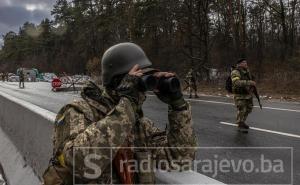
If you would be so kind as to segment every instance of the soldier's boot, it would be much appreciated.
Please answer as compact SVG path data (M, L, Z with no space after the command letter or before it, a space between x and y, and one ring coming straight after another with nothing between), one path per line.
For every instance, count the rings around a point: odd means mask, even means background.
M195 98L199 98L200 97L196 94L195 93Z
M243 122L239 122L241 123L238 123L238 130L243 133L248 133L249 127L248 125Z

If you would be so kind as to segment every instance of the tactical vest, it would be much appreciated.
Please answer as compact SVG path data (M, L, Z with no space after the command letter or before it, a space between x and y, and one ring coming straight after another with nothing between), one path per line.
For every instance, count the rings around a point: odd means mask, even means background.
M248 87L244 86L245 87L236 87L234 84L232 90L234 94L239 94L246 95L250 94L249 91ZM241 77L240 80L252 80L250 72L237 68L234 70L237 70L240 74Z
M43 176L53 181L63 179L63 183L66 185L73 184L73 180L69 178L73 176L69 171L71 170L62 167L59 161L59 157L65 142L70 139L74 136L65 134L59 130L60 115L63 115L66 110L70 108L74 108L77 112L82 113L87 120L89 124L103 119L106 115L115 105L112 105L108 99L103 97L99 97L101 98L96 102L100 105L96 109L85 100L81 101L74 102L65 106L60 110L56 119L55 124L54 147L54 156L52 162L53 164L48 167L48 174ZM111 176L110 169L103 171L100 178L95 182L85 182L80 179L75 179L76 183L89 184L111 184L132 184L127 182L143 184L155 184L154 173L141 173L133 175L129 174L120 174L115 166L112 173L113 177L110 179ZM138 161L143 159L146 151L135 151L134 156ZM136 143L132 143L136 146L141 146L141 143L146 143L145 136L139 135L137 140L140 142ZM135 132L144 133L139 130L139 126L142 125L143 119L140 119L134 128ZM73 127L76 131L77 128L86 128L88 125L73 125L70 123L69 127ZM119 160L117 155L116 158L111 162L117 166L116 160ZM60 184L49 184L45 183L45 185L62 185ZM124 181L124 176L127 183L123 183ZM122 155L119 156L123 156L125 154L118 152ZM130 175L132 179L128 181Z
M103 99L103 101L97 101L98 103L97 109L87 102L87 100L78 101L65 105L58 113L56 117L54 128L53 145L53 156L50 161L48 167L43 175L44 183L46 185L70 185L74 184L73 179L72 169L69 169L64 162L62 151L64 146L66 142L72 139L79 133L83 131L86 127L92 123L97 121L103 119L108 112L109 112L112 105L108 105L108 100ZM64 122L64 115L66 111L71 108L75 109L78 112L84 115L84 117L87 121L87 125L77 124L77 125L70 123L67 126ZM105 184L109 184L111 172L104 172L101 176L101 183ZM76 184L97 184L100 182L92 182L83 180L75 177ZM73 130L76 131L78 132L73 132Z

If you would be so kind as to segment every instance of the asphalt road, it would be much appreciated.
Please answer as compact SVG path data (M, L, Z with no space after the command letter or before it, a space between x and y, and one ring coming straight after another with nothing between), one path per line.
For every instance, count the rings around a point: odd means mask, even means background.
M192 106L194 129L197 135L199 143L199 148L197 154L197 171L227 184L300 184L300 103L291 103L275 101L263 101L263 111L256 106L253 111L248 120L249 125L253 127L248 134L238 133L236 127L233 125L235 117L235 109L232 98L208 96L199 96L201 98L189 100ZM50 84L41 82L25 84L26 89L19 89L17 83L0 82L0 91L39 106L50 111L57 113L63 105L76 99L80 99L80 94L77 92L52 92ZM153 95L149 95L144 105L145 115L153 120L157 126L163 129L168 121L167 116L167 106L162 103Z

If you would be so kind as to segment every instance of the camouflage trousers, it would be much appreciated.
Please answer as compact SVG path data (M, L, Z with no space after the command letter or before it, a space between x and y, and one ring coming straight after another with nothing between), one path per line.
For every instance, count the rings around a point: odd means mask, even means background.
M19 83L19 88L24 88L24 80L20 80Z
M251 98L249 99L235 99L235 104L237 108L236 123L238 124L243 122L244 124L248 116L252 111L253 107L253 99Z
M192 98L192 94L194 90L194 94L195 98L198 97L197 90L197 86L196 82L191 82L187 85L189 85L188 90L189 88L189 94L190 98Z

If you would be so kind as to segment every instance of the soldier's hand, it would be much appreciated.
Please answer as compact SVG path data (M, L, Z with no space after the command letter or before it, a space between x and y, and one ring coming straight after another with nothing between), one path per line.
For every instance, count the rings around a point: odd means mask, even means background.
M169 105L174 109L179 109L184 106L187 104L183 98L183 96L181 90L175 91L177 92L161 92L157 89L155 89L154 92L161 101ZM168 78L176 76L174 73L166 72L158 72L153 75L158 78L162 78L163 77Z
M129 72L122 80L120 84L116 89L120 97L127 97L135 105L134 109L136 110L140 109L142 105L145 100L145 95L144 93L139 91L138 88L139 76L140 78L143 74L142 71L139 67L138 65L135 65Z
M251 86L256 86L256 82L251 80L249 82L250 87Z

